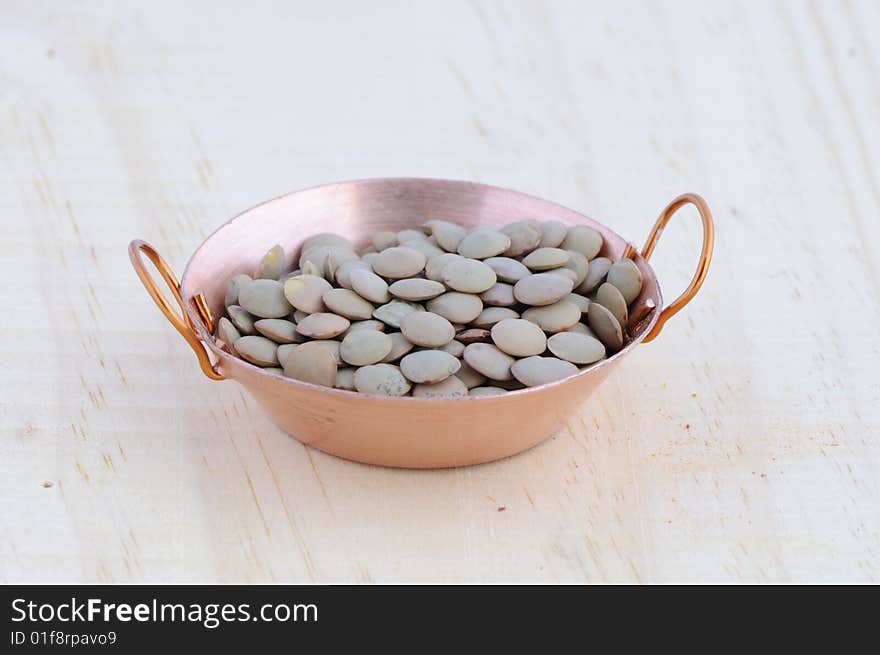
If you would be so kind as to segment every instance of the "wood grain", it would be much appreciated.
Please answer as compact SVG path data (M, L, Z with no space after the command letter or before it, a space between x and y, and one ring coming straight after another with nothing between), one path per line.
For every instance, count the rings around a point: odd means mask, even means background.
M5 582L686 582L877 582L880 578L880 274L880 52L876 43L880 6L874 2L625 2L267 3L117 3L4 0L0 25L0 266L2 270L0 445L0 579ZM153 242L179 272L202 239L228 217L268 197L326 181L392 175L464 178L520 189L584 211L640 244L661 206L683 190L704 194L715 214L718 232L715 261L704 289L653 344L638 349L554 439L524 455L490 465L452 471L412 472L366 467L308 450L272 426L237 385L205 381L187 347L156 310L128 265L124 246L135 236ZM653 260L669 299L689 280L699 246L699 220L686 212L668 228Z

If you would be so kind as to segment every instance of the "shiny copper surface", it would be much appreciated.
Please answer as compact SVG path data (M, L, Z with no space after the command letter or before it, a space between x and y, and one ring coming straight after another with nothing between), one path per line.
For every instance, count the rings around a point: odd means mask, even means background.
M181 294L180 285L170 267L152 246L141 240L135 239L129 245L129 256L135 270L151 297L168 320L183 337L194 351L204 374L212 380L222 380L226 379L216 368L196 331L198 324L185 311L185 306ZM159 272L183 313L176 312L163 296L147 270L141 257L141 253L145 253ZM196 294L196 303L199 308L199 318L206 320L205 325L211 332L212 324L209 313L205 318L201 312L207 309L202 294Z
M700 256L698 260L697 268L688 286L679 297L663 309L652 330L644 337L643 342L648 343L657 337L665 323L688 303L699 290L707 274L714 248L714 225L709 208L703 199L698 194L683 194L676 198L662 211L647 238L641 254L645 260L649 260L666 225L675 213L686 204L692 204L697 208L701 218L703 229L703 237ZM631 246L625 251L624 256L631 257Z
M177 291L174 276L149 245L136 240L130 247L132 262L154 301L196 352L205 375L213 379L231 378L243 384L278 426L307 445L344 458L379 465L415 468L435 468L477 464L516 454L550 437L611 371L657 324L661 312L649 310L638 324L630 326L632 337L621 351L601 363L566 380L493 397L455 399L385 398L320 387L270 374L225 352L215 342L194 299L203 293L207 310L220 317L227 279L238 272L250 273L267 249L279 242L288 254L290 267L303 239L316 232L335 231L352 239L358 248L366 246L373 232L416 227L429 218L443 218L468 226L483 224L502 225L521 218L556 219L568 225L590 225L603 235L605 243L601 254L615 260L623 256L628 242L605 226L583 215L550 202L510 190L461 181L397 178L336 183L296 192L259 205L229 221L208 238L192 256ZM635 304L650 309L663 307L659 284L646 258L633 251L631 257L643 274L643 289ZM162 297L140 260L142 250L151 257L186 315L183 320ZM711 239L701 258L701 276L678 301L682 307L698 289L711 255ZM711 237L711 216L699 196L687 195L684 201L697 203ZM662 226L659 220L649 239L649 254ZM203 344L218 362L213 366ZM666 219L679 207L670 205Z

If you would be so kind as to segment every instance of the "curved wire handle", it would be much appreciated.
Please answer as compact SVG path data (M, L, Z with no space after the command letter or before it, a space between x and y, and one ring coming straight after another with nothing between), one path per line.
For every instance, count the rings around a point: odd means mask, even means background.
M195 327L187 314L181 294L179 281L164 260L151 245L141 240L133 240L129 245L129 256L133 266L142 283L153 300L168 320L188 343L195 353L204 374L212 380L222 380L226 379L217 369L211 360L208 352L197 335ZM146 254L160 274L180 307L181 311L179 315L158 289L154 280L145 267L141 254ZM199 313L205 312L206 307L203 302Z
M661 213L648 236L641 253L644 260L649 260L665 227L674 214L686 204L693 204L698 210L703 224L703 237L702 248L696 271L689 285L679 297L663 309L656 323L650 333L643 339L643 343L648 343L657 337L666 322L686 305L699 290L707 274L712 257L714 245L714 225L710 210L703 198L696 194L686 193L675 198ZM628 246L623 256L629 258L636 252L632 246Z

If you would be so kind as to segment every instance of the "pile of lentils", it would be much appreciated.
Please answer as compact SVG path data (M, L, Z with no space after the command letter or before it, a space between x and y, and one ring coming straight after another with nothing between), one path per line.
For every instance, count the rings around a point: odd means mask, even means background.
M253 278L242 273L229 280L225 301L226 315L218 321L216 337L229 352L276 374L323 386L385 396L444 397L493 396L566 378L620 350L627 339L628 308L642 290L641 271L628 258L613 262L599 255L604 241L597 231L587 226L568 227L557 221L519 220L500 229L484 226L468 229L444 220L429 220L420 230L384 231L374 234L371 245L358 255L348 238L324 232L304 240L296 270L287 273L287 256L281 246L273 246L259 263Z

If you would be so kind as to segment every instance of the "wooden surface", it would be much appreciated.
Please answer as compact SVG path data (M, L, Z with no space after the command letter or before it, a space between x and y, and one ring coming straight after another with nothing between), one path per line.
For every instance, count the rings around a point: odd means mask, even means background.
M873 2L643 2L109 3L0 0L0 223L2 400L0 404L0 580L47 582L472 582L879 581L880 577L880 246L880 4ZM154 307L128 265L126 243L137 236L154 243L179 273L201 240L224 220L263 199L326 181L398 175L470 179L523 190L584 211L640 244L663 204L682 191L701 192L714 210L718 230L715 259L704 289L654 343L638 348L556 437L524 455L489 465L452 471L414 472L365 467L309 450L273 427L236 383L206 381L189 349ZM653 261L669 301L687 283L699 248L699 220L686 212L665 233Z

